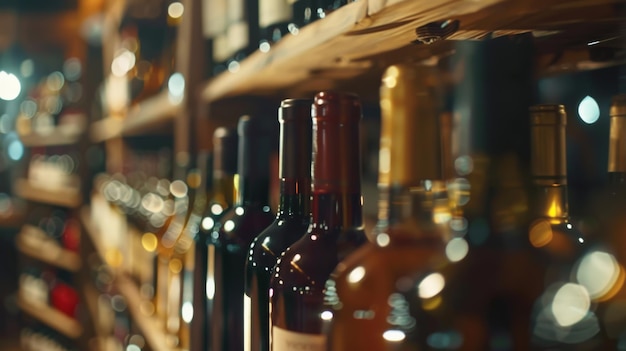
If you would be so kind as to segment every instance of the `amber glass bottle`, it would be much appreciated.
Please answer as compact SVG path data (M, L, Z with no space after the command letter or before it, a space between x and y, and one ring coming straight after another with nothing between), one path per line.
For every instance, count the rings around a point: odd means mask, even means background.
M312 99L290 99L282 101L279 111L280 133L279 166L280 188L280 199L276 218L272 224L256 237L250 248L246 266L246 293L250 300L250 309L245 317L250 326L244 340L248 345L243 350L269 351L269 286L272 270L283 251L305 234L309 226L310 220L311 154L311 138L312 134L311 111Z
M214 274L213 278L215 289L207 320L210 331L209 350L232 351L239 351L243 350L244 320L244 276L246 257L253 239L274 220L269 204L269 161L271 153L276 150L277 140L275 131L277 126L276 121L265 118L244 116L239 119L238 130L239 137L237 197L234 207L221 218L219 229L210 233L208 265L212 267Z
M610 110L610 122L608 164L608 183L606 188L598 194L598 198L590 204L590 211L599 222L598 231L594 236L588 252L578 261L571 274L587 290L590 304L588 314L591 320L598 324L591 324L594 329L586 328L587 334L582 336L590 340L586 343L600 350L619 350L626 336L626 323L622 306L626 306L626 293L624 265L626 261L626 237L624 233L626 229L626 219L624 215L626 208L626 94L614 96ZM594 335L591 331L598 332Z
M567 116L563 105L537 105L530 108L531 146L531 186L528 228L525 237L517 237L514 233L509 237L504 237L505 232L499 233L499 246L493 262L493 280L496 284L489 293L485 294L488 298L487 312L489 344L499 344L515 350L571 348L581 341L570 331L573 324L563 323L563 303L577 287L570 285L570 275L573 264L584 248L585 239L570 220L567 183L566 132Z
M448 233L448 222L451 216L446 186L442 174L442 165L440 135L438 128L438 100L432 68L398 65L389 67L384 74L380 91L380 105L382 114L379 165L379 204L378 223L370 241L338 265L327 285L327 315L332 317L327 331L330 350L397 350L398 344L415 322L409 315L398 292L409 288L415 274L431 275L432 285L428 293L433 300L442 288L444 276L437 272L450 264L446 256L445 243Z
M220 218L232 205L235 197L234 184L234 179L237 169L237 143L238 139L236 130L220 127L215 130L213 137L213 143L212 164L207 166L212 177L210 195L200 225L199 231L195 237L193 282L193 318L190 324L190 351L205 351L207 347L208 327L206 323L207 314L212 302L215 290L214 271L214 265L208 264L209 250L214 250L214 246L209 246L207 241L211 240L210 234L214 229Z
M277 264L270 284L271 350L318 349L326 344L322 331L323 319L327 317L323 312L326 281L338 263L366 241L362 225L362 214L359 139L359 123L361 116L361 106L357 97L350 94L331 92L321 92L315 96L312 108L313 135L311 224L307 233L284 252Z

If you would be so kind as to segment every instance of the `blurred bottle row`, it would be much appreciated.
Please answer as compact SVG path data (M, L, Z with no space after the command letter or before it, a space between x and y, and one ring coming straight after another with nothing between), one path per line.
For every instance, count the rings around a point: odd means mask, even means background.
M239 0L234 1L216 0L203 0L203 33L211 62L212 74L216 75L226 70L236 72L239 67L239 62L257 50L264 53L270 51L273 45L286 36L291 35L298 35L300 29L306 25L323 18L331 12L352 1L342 0Z
M20 298L34 306L49 306L72 318L77 318L77 314L79 303L79 298L78 293L72 285L73 280L70 274L66 271L47 268L43 268L35 264L32 264L25 267L21 273L19 282Z
M530 147L528 169L519 155L507 154L497 159L459 148L457 135L464 127L444 109L436 68L398 65L387 68L380 87L381 115L377 223L364 229L362 208L364 200L361 185L360 121L362 114L360 98L350 93L320 92L312 99L285 99L278 108L278 120L264 116L241 116L237 130L218 128L213 136L213 153L200 157L186 176L170 181L160 164L171 164L171 154L157 151L151 156L154 172L150 177L137 165L123 175L101 176L92 198L92 216L102 236L107 264L132 276L147 303L143 310L160 321L170 347L195 350L411 350L422 349L501 350L562 349L583 350L616 349L626 341L626 325L623 240L624 180L626 169L626 97L614 97L611 113L608 183L585 204L585 226L569 215L565 130L568 118L563 105L531 105L523 122L530 127L518 131ZM279 192L277 207L272 206L271 175L277 149Z
M20 341L21 349L25 351L65 351L76 350L71 345L71 341L54 330L42 325L36 324L30 327L22 329L20 336Z
M110 68L111 75L106 79L100 98L103 102L104 115L124 113L128 107L156 94L162 90L167 90L174 101L179 101L184 89L184 79L175 69L175 55L177 43L177 30L185 9L183 2L167 0L156 4L128 3L118 29L118 37ZM206 79L226 71L236 72L239 68L240 62L255 51L266 52L270 51L273 45L286 36L297 35L302 27L324 17L333 11L350 2L346 0L240 0L233 1L218 0L202 0L202 27L205 49L205 67L197 68L198 72L203 71Z

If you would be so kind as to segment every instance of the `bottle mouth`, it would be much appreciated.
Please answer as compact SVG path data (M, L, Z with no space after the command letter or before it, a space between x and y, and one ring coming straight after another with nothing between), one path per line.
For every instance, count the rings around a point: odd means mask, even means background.
M531 116L531 125L566 125L566 116L565 109L564 105L556 104L541 104L532 106L529 109Z
M316 94L313 103L311 110L311 117L317 121L323 121L325 120L343 122L351 122L360 120L362 115L359 97L355 94L347 92L327 91L323 91Z
M281 101L278 113L278 120L282 122L294 120L303 120L311 118L311 108L313 103L313 99L286 99Z

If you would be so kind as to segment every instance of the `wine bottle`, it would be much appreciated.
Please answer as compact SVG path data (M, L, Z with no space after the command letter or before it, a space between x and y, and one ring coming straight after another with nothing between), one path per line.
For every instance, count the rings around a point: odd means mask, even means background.
M311 224L306 234L284 252L275 267L270 285L271 349L275 351L297 349L324 349L325 338L322 334L323 319L329 317L324 313L325 283L338 263L366 241L362 220L361 183L361 165L359 145L359 124L361 117L361 107L358 97L351 94L332 92L319 92L315 97L311 112L313 125L312 185Z
M243 350L269 351L269 285L272 271L281 253L306 233L310 220L311 152L312 140L311 109L312 99L289 99L283 100L279 109L280 133L279 166L280 188L280 197L277 215L273 223L254 239L249 251L246 266L246 294L250 300L249 314L245 316L246 323L250 323L249 334L244 335L244 340L248 343Z
M582 315L570 314L566 311L576 305L577 298L567 299L572 297L571 293L582 286L571 281L571 272L575 262L585 248L585 237L573 224L569 214L566 153L566 127L567 116L563 105L535 105L530 108L531 140L531 173L532 187L530 212L532 217L528 224L527 239L528 247L508 248L496 263L501 267L499 274L499 293L491 301L492 312L508 304L498 324L510 326L511 339L517 349L542 349L572 347L573 343L582 346L584 330L593 325L593 321ZM520 273L525 279L513 279ZM528 313L528 307L532 307L532 313ZM496 323L492 322L492 331Z
M276 42L289 33L289 25L293 16L292 15L292 8L287 0L258 0L260 37L259 49L264 52L270 49L270 45Z
M600 192L597 199L591 203L589 212L593 213L599 224L589 250L576 264L576 269L573 273L576 277L578 283L584 286L589 294L592 306L597 305L593 312L600 322L601 331L591 339L596 342L596 349L618 349L622 342L626 326L622 318L616 318L620 313L618 307L626 303L626 288L624 284L623 268L626 261L625 239L623 234L626 223L623 214L626 207L625 195L626 187L626 94L621 94L613 97L610 109L610 121L608 163L608 183L605 190Z
M207 176L211 173L211 196L207 203L200 225L199 231L196 235L194 251L193 292L193 318L190 324L190 351L205 351L208 347L207 342L210 329L208 327L206 319L215 292L214 269L211 263L207 261L209 256L209 250L214 250L214 246L209 246L207 241L212 239L210 235L222 215L231 208L235 198L234 179L237 169L237 130L220 127L215 130L213 137L213 143L212 164L210 168L207 164Z
M450 204L443 172L442 147L438 123L439 106L435 83L435 69L402 65L393 65L385 71L380 89L381 127L378 186L379 190L378 222L370 241L339 264L327 283L327 316L332 316L327 330L329 350L396 350L397 344L405 339L416 322L409 314L400 292L411 287L415 276L421 276L431 281L428 299L436 299L451 277L448 273L451 262L446 255L446 241L449 235ZM435 324L419 326L437 332ZM460 319L466 314L460 308L457 312ZM460 255L454 260L461 260L464 256Z
M238 126L239 140L237 198L234 207L221 218L219 229L212 232L208 252L208 267L215 274L213 278L215 289L207 320L210 331L209 350L238 351L243 350L244 320L244 309L251 307L244 304L244 275L247 253L254 238L274 220L269 204L268 186L269 182L269 159L272 152L276 149L275 124L266 119L259 117L242 116L239 121Z

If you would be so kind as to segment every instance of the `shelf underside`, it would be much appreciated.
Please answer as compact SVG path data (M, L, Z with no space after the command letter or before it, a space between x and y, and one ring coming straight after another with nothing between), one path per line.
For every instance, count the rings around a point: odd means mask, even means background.
M377 82L383 70L391 64L403 62L417 62L445 57L454 52L456 42L463 40L480 40L501 36L527 33L536 37L537 61L550 64L538 66L538 75L549 74L572 70L592 69L626 62L619 52L625 48L626 12L623 2L600 0L567 1L509 0L464 1L452 0L419 1L387 1L379 12L365 1L358 1L345 6L325 18L302 29L298 35L288 35L266 53L258 51L242 62L237 72L225 72L207 83L203 91L204 99L211 102L234 96L251 95L274 95L309 96L311 92L326 89L335 89L343 84L365 86L354 81ZM415 43L416 38L415 29L426 24L446 20L459 20L459 29L446 39L428 45ZM596 43L594 49L603 48L618 54L603 58L603 63L590 60L588 43ZM366 85L369 90L376 90L377 85Z

